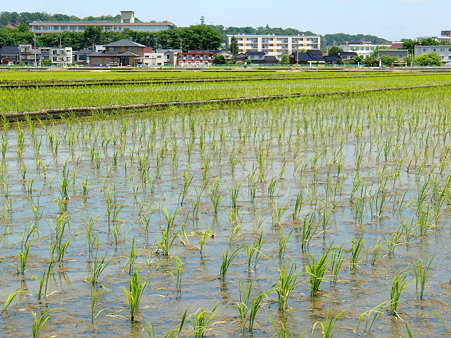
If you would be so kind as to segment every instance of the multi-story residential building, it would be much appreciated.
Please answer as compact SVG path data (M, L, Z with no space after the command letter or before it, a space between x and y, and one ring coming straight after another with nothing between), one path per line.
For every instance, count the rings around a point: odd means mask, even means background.
M345 52L355 52L356 54L365 58L369 56L373 53L375 49L381 46L386 46L390 48L391 44L385 45L372 44L371 42L359 41L361 42L346 42L342 43L339 47Z
M35 48L30 44L20 44L18 45L19 53L19 63L21 63L28 66L29 65L37 65L39 61L41 52L39 48Z
M147 32L155 32L175 28L174 24L170 22L164 22L158 23L154 22L148 23L135 22L134 13L133 11L121 11L121 22L43 22L32 21L29 25L32 31L37 35L41 35L51 33L60 33L65 31L82 32L89 26L96 26L101 27L103 31L112 31L121 32L126 29L130 29L134 31Z
M290 36L262 35L226 35L226 44L228 48L230 46L232 37L235 37L237 41L238 47L240 53L253 52L264 52L268 55L273 56L280 56L286 54L290 54L295 51L305 49L309 50L314 49L320 49L320 36L313 35L311 36L304 35Z
M161 53L153 52L151 47L145 47L144 49L144 53L143 57L136 57L135 60L135 66L142 67L160 67L164 66L164 53Z
M196 51L191 51L183 53L179 53L178 56L178 62L177 60L178 65L184 67L189 66L193 66L202 67L209 66L213 64L213 52L194 50Z
M164 65L167 66L177 66L178 54L183 52L182 51L181 49L158 49L157 48L156 53L163 53L164 55Z
M64 66L73 62L73 56L72 47L40 47L40 61L50 61L53 65Z
M451 62L451 45L416 45L414 48L414 56L417 57L424 54L428 54L434 52L440 55L442 62L446 63Z

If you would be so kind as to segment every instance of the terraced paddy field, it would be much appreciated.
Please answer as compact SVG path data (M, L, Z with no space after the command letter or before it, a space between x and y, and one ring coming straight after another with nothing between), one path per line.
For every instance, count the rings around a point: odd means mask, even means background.
M216 73L194 72L170 73L138 73L0 72L0 110L2 114L0 155L0 284L4 296L0 336L184 337L188 336L297 337L383 337L433 337L450 336L451 271L449 266L451 231L450 96L451 75L427 73L361 73L258 72ZM65 108L58 118L38 119L26 112ZM122 110L120 105L142 105L165 102L170 104ZM87 116L77 116L77 107L111 107L115 109L92 108ZM193 103L200 100L239 99L234 101Z

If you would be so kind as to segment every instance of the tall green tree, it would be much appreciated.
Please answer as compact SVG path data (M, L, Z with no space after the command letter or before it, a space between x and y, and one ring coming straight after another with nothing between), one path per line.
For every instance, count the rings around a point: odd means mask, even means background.
M84 32L83 31L83 36L86 42L86 45L93 46L100 43L102 39L102 30L100 26L87 26Z
M333 56L337 55L341 52L343 52L343 49L337 46L333 46L329 48L328 53L329 56Z
M234 55L238 54L239 52L239 50L237 40L235 36L232 36L229 48L230 52Z

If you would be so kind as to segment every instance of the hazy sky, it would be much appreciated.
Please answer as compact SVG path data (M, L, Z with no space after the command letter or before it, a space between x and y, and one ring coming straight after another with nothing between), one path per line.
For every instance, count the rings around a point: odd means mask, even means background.
M415 39L420 36L438 36L442 30L451 29L451 1L447 0L331 0L309 1L302 0L268 1L233 0L221 2L216 1L196 2L183 0L134 2L127 3L117 0L102 1L82 0L72 1L50 0L23 0L16 3L6 0L0 7L0 11L17 12L46 12L50 14L61 14L74 15L79 17L109 15L115 16L122 10L133 10L138 18L143 21L159 21L168 20L181 27L200 23L200 17L204 15L206 23L227 26L252 26L289 27L324 35L330 33L369 34L395 41L405 38Z

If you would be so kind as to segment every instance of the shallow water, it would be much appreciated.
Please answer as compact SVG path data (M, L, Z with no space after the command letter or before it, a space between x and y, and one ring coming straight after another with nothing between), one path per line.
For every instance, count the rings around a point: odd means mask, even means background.
M209 310L219 303L209 334L221 337L241 335L238 312L232 305L240 298L240 279L246 284L253 280L252 298L273 288L286 264L296 262L300 281L288 301L290 310L279 312L275 291L263 298L254 329L254 336L271 336L285 324L287 331L299 334L308 329L307 336L320 336L319 325L311 335L312 325L344 310L336 324L337 336L406 337L406 323L415 337L441 336L450 324L447 304L451 301L448 243L450 239L448 198L441 206L437 201L450 173L447 159L448 127L443 128L443 116L449 107L445 104L437 111L432 99L426 101L418 94L396 99L376 94L371 97L349 99L345 104L339 99L285 101L281 104L218 108L184 109L44 122L35 126L12 125L1 134L7 145L1 168L2 180L0 202L2 206L1 288L8 295L19 288L23 289L0 319L0 336L30 335L32 315L48 309L51 316L43 329L43 335L110 337L146 335L141 330L153 323L158 337L177 327L185 310L190 314L201 308ZM331 283L328 271L316 296L310 298L309 277L304 268L331 246L343 246L344 262L335 285ZM404 271L410 280L400 299L398 319L385 308L369 331L364 333L365 322L357 323L361 314L390 299L390 290L394 276ZM97 251L88 245L87 225L94 219L91 237L98 237L98 257L114 258L99 277L103 292L93 314L103 310L91 324L91 287L86 278ZM63 260L55 263L49 277L47 293L38 301L38 280L49 267L50 245L56 242L55 228L65 217L67 222L62 242L71 241ZM136 321L132 323L122 287L128 288L130 273L139 267L141 279L148 282ZM225 284L218 279L223 254L253 244L262 230L264 240L259 261L248 271L246 250L240 251L230 266ZM427 265L433 259L424 300L417 300L413 269L419 258ZM30 237L30 253L24 275L16 273L22 233L34 225L36 229ZM165 210L175 218L172 234L174 241L168 258L161 254L161 231L166 227ZM413 225L411 236L401 230L392 255L387 244L383 244L375 266L371 265L372 251L377 242L390 241L402 224ZM351 273L349 267L351 240L362 235L365 241L357 269ZM318 229L309 243L303 242L302 229L309 216ZM177 292L175 255L184 262L181 293ZM420 109L428 109L428 101L432 112L428 117L420 116L420 126L413 132L411 126ZM292 230L284 256L279 258L279 241ZM201 255L199 249L200 232L208 229L215 235L207 238ZM300 191L304 199L297 219L293 219L295 200ZM219 206L216 215L211 198L216 180L218 184ZM131 269L128 263L133 240L139 254ZM425 224L425 235L419 235L420 216ZM188 321L182 335L187 335L193 328ZM232 200L233 190L238 191L235 209ZM65 182L69 199L63 199ZM444 93L436 89L436 101ZM423 204L417 203L423 190ZM432 150L424 152L426 142Z

